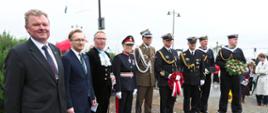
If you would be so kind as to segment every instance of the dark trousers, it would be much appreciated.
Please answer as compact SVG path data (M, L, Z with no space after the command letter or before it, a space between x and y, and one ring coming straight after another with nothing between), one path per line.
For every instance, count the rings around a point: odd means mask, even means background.
M191 113L200 112L199 108L200 102L200 86L196 85L195 85L184 84L183 87L184 98L183 103L183 109L185 113Z
M96 98L98 103L98 107L96 112L94 113L107 113L107 112L109 105L111 93L111 87L109 86L105 86L107 87L100 88L97 90L95 90Z
M228 72L222 71L222 76L219 78L221 79L220 88L221 92L219 106L219 112L226 113L228 105L228 96L230 89L232 92L232 101L231 105L232 111L234 113L240 113L242 112L241 99L240 76L231 76L226 73Z
M259 105L268 105L268 95L256 95L257 103Z
M136 103L136 113L141 113L142 111L142 105L144 101L144 113L151 113L152 111L151 112L152 108L152 104L153 90L153 86L138 86L138 89Z
M168 87L170 86L159 86L160 98L160 113L173 113L173 110L176 99L176 97L172 97L172 92L170 88Z
M206 75L205 83L202 87L201 85L201 94L200 92L201 96L200 109L201 112L206 112L208 108L208 100L210 92L211 84L211 74L207 74L209 75Z
M133 91L122 91L122 97L119 101L119 113L131 113L132 104L133 96Z

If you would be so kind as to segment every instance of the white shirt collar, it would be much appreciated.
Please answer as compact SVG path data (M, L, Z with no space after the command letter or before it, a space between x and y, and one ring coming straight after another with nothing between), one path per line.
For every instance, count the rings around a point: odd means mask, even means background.
M80 61L80 54L83 52L80 52L80 53L75 50L76 49L71 48L71 49Z
M187 49L191 52L189 53L195 53L196 49L195 50Z
M144 43L143 44L145 48L149 48L149 46Z
M170 48L166 47L164 48L169 51L170 49L171 51L171 46Z
M42 43L38 41L31 37L32 38L30 38L37 47L41 50L43 49L41 48L45 45L47 45L49 48L48 43Z

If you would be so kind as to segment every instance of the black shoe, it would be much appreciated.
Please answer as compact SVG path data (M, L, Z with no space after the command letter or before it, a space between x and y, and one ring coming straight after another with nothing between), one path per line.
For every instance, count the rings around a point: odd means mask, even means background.
M226 113L224 112L218 111L217 113Z

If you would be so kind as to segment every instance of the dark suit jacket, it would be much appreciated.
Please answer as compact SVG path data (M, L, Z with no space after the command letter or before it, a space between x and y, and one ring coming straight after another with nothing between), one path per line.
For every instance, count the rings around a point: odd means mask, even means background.
M60 80L56 81L55 76L51 73L53 73L46 59L41 52L33 42L30 38L26 43L17 46L11 49L6 59L5 66L5 112L8 113L62 113L66 112L65 93L63 73L63 68L61 60L59 51L56 47L49 43L49 45L53 52L57 62L58 68L59 79Z
M85 55L82 56L84 57L87 67L87 75L84 71L82 65L79 60L75 54L71 49L70 51L65 54L64 55L62 58L63 66L64 64L65 83L66 87L67 103L67 108L74 107L75 112L78 113L90 113L90 110L91 100L95 99L95 94L92 85L91 74L89 62L88 57Z
M89 56L91 68L93 84L94 90L98 100L99 100L99 98L109 97L111 93L112 84L111 81L110 74L112 70L111 71L111 66L102 66L101 63L98 50L95 47L91 49L90 50L87 54ZM106 53L110 59L110 57L109 54L106 51Z

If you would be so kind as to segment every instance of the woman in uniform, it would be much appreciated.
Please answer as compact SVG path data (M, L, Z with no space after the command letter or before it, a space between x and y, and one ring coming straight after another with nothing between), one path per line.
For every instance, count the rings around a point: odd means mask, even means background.
M134 73L136 70L134 59L134 57L132 53L133 51L134 40L133 36L127 36L122 42L123 48L123 52L115 56L112 63L112 69L114 74L116 78L116 83L115 87L116 91L116 113L131 113L131 111L133 95L136 95L137 91L136 86L136 78Z

